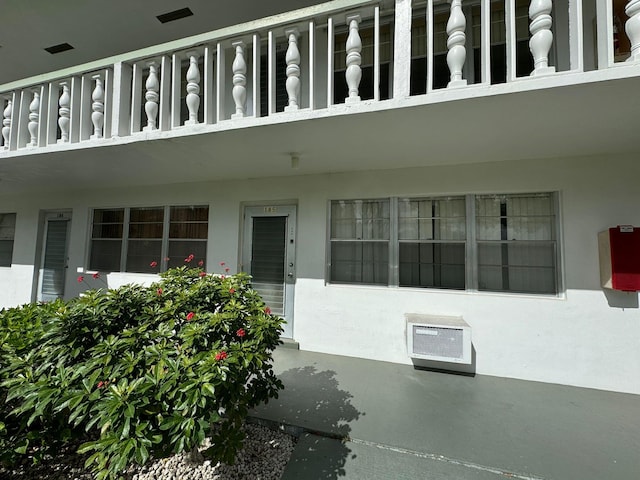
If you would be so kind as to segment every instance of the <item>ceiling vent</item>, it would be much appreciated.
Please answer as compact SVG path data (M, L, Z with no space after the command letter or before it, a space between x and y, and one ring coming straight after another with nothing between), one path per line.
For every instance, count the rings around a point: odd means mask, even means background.
M189 8L184 8L177 10L158 15L156 18L162 23L166 23L191 16L194 14Z
M409 357L417 359L464 364L472 364L471 328L461 317L445 316L437 316L421 314L406 314L407 324L407 344Z
M51 46L44 49L46 51L51 54L57 54L66 51L74 49L75 48L71 45L67 43L63 43L57 45Z

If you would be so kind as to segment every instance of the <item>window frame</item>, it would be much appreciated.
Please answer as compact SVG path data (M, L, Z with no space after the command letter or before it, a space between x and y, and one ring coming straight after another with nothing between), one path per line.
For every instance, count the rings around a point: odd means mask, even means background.
M389 259L394 248L392 244L392 239L397 228L397 223L394 224L392 212L394 205L393 199L385 198L370 198L366 199L347 199L335 200L335 202L363 203L373 203L375 202L382 203L386 202L389 213L388 238L374 238L370 239L360 238L333 238L332 233L331 217L333 201L329 201L328 208L328 218L329 222L327 230L327 241L329 245L329 257L327 263L327 278L331 277L332 266L331 259L331 244L336 243L357 245L374 244L387 244L387 278L386 285L388 285L391 278L392 279ZM333 284L358 285L373 285L382 286L386 284L376 282L360 282L334 281Z
M397 233L397 264L398 276L396 285L403 288L434 288L438 289L463 291L467 288L468 282L468 275L466 270L468 255L467 248L468 214L466 206L468 202L466 195L448 195L444 196L404 196L395 198L397 203L396 207L398 228ZM464 284L462 288L454 287L432 286L410 285L402 284L401 277L402 272L401 269L402 259L401 254L401 247L403 244L407 245L411 244L416 245L430 245L435 249L435 245L444 246L462 245L462 250L464 253L464 260L462 266L464 273ZM464 238L419 238L413 239L401 238L401 219L406 218L408 219L412 217L403 217L400 211L400 206L403 201L412 202L432 202L432 211L433 209L433 203L438 202L438 210L446 203L439 203L442 201L448 202L454 200L462 200L464 203L464 216L459 217L455 215L447 216L440 214L427 217L417 216L419 230L420 222L429 219L434 227L434 222L447 221L451 223L457 218L461 218L464 229ZM438 263L432 262L434 269L438 266L442 271L443 266L450 266L453 264Z
M121 254L120 271L131 273L151 273L149 272L135 272L127 269L127 264L134 259L129 257L132 243L143 242L160 242L160 251L158 255L158 271L166 271L166 266L167 248L168 222L167 218L170 207L166 206L146 206L142 207L129 207L125 209L125 218L123 226L123 244ZM160 238L131 236L131 225L132 227L131 214L131 210L159 210L162 209L162 231ZM159 221L145 220L132 222L134 225L139 226L143 231L145 225L159 224Z
M118 270L108 270L114 272L140 274L153 274L163 272L170 268L168 257L169 247L172 240L190 241L204 243L204 249L205 253L202 259L205 263L202 267L206 269L206 255L209 239L209 217L211 210L210 205L205 203L190 204L154 205L120 207L99 207L91 208L90 213L88 244L86 263L89 271L98 270L90 263L95 240L104 240L106 238L94 237L95 215L96 211L113 210L123 210L122 233L118 239L112 238L121 242ZM130 237L131 217L131 211L139 209L163 209L162 229L160 254L153 272L143 272L127 270L127 265L129 258L129 240L145 240L141 238ZM198 221L197 223L206 223L207 227L207 235L205 239L185 238L171 238L171 223L195 223L195 221L171 222L171 213L173 208L207 208L207 216L206 221ZM107 222L116 224L120 222Z
M519 197L536 196L546 196L551 203L549 215L532 214L528 215L505 214L501 212L498 216L492 215L500 220L501 230L501 239L474 238L475 253L474 264L475 269L474 284L475 290L484 293L499 293L542 296L559 296L563 290L561 281L560 240L559 195L555 192L521 192L519 193L489 193L473 195L473 206L475 210L477 200L482 198L497 197L509 197L513 200ZM518 291L517 289L502 290L486 288L480 288L480 243L485 246L494 245L500 245L502 251L501 255L504 260L505 252L508 259L510 246L516 245L520 246L549 244L553 247L552 263L555 292ZM520 218L533 219L549 217L551 230L550 239L510 239L502 237L508 236L509 228L514 228L508 224ZM503 272L503 282L506 271L507 284L511 282L511 269L524 268L533 269L546 267L530 264L519 266L515 263L507 262L499 265ZM478 237L478 229L477 224L479 217L474 210L474 234ZM506 201L503 207L508 208ZM489 219L491 216L482 216ZM503 204L501 200L501 209Z
M11 242L10 257L8 259L8 263L4 263L0 256L0 268L11 268L13 264L13 258L15 245L15 241L17 220L17 212L1 212L0 217L4 218L6 216L12 216L13 220L13 234L11 238L5 240L0 238L0 242L1 241ZM4 227L0 223L0 228ZM11 225L7 225L7 227L11 227Z
M327 206L327 220L325 285L371 286L449 292L511 295L531 295L537 297L558 297L563 295L564 290L562 260L562 228L560 202L560 194L556 191L525 191L500 193L486 192L481 193L441 195L403 195L391 197L350 198L330 199ZM547 195L552 204L550 218L553 234L551 240L540 240L553 245L553 264L555 288L555 293L524 292L509 290L479 289L479 243L483 243L477 239L476 199L491 196L506 197ZM463 241L465 245L465 285L463 289L429 286L400 286L400 259L399 255L400 245L399 224L400 216L398 205L400 199L415 200L437 200L456 197L465 198L465 223L466 237ZM383 201L388 199L390 210L390 231L388 261L388 281L386 285L371 283L332 281L332 240L331 236L332 220L332 203L342 201Z

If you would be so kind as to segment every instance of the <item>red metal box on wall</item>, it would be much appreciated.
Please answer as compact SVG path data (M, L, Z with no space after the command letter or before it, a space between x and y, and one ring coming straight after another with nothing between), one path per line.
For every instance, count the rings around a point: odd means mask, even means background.
M603 287L616 290L627 291L640 291L640 228L623 225L598 233L601 281Z

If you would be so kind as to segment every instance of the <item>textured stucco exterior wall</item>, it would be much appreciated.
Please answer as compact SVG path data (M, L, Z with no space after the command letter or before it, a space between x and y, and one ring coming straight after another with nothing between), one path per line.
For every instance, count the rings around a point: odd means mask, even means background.
M471 327L477 373L640 394L640 312L637 293L608 292L600 288L597 242L597 232L619 224L640 225L640 165L635 158L621 156L613 158L575 158L431 167L355 173L330 174L108 190L78 191L34 197L2 197L2 209L18 213L13 267L0 269L0 305L7 306L26 302L34 298L34 266L39 255L38 240L42 210L71 209L72 221L67 296L77 295L84 286L76 282L77 270L87 266L90 209L100 207L190 204L210 204L208 263L210 271L217 271L222 260L235 271L239 263L243 204L297 203L298 208L294 337L303 349L410 364L405 345L405 312L462 316ZM560 243L564 290L559 297L326 284L327 205L330 199L477 193L510 193L540 191L559 191L561 235ZM106 277L111 287L134 281L151 282L154 276L112 273Z

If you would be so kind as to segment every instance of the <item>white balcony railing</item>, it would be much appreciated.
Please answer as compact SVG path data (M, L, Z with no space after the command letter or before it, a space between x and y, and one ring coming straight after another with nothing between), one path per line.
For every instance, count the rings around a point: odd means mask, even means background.
M90 142L99 142L145 134L144 139L170 131L192 132L195 126L225 125L233 129L241 122L288 113L287 121L309 117L299 111L330 111L336 104L363 105L410 97L427 98L436 91L452 91L573 73L610 71L621 65L640 65L640 0L595 0L589 3L578 0L453 0L449 2L397 0L338 0L243 25L234 26L66 70L39 76L37 83L29 79L0 86L0 110L2 114L1 155ZM626 18L621 20L617 13L624 7Z

